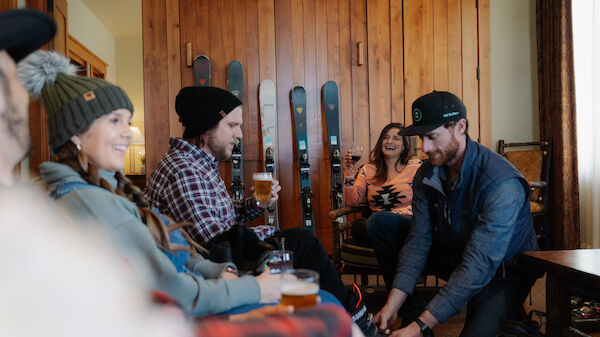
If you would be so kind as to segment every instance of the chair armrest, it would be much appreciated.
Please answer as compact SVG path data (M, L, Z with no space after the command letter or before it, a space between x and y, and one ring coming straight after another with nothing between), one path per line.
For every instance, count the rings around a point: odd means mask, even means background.
M544 181L530 181L529 183L532 188L544 188L548 186L548 183Z
M334 233L340 233L344 232L348 230L352 227L352 223L350 222L345 222L341 223L333 222L332 224Z
M347 215L361 210L357 207L344 207L342 208L336 209L328 213L328 216L330 220L334 220L341 216Z

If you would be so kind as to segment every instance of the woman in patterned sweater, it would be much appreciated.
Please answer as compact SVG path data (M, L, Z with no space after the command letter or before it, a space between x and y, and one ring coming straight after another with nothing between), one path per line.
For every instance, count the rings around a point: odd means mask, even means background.
M377 142L370 155L370 161L363 165L355 177L347 177L344 192L344 196L347 206L356 206L366 197L370 208L374 212L367 221L368 238L380 235L386 235L393 231L408 231L412 217L412 180L421 163L418 159L409 160L412 153L412 148L409 137L403 137L398 134L405 127L399 123L389 123L382 131ZM345 164L346 172L353 172L353 164L349 151L346 156ZM392 280L385 280L386 285L390 285ZM359 232L360 228L353 228L353 232ZM377 253L378 247L374 247L378 256L383 256Z

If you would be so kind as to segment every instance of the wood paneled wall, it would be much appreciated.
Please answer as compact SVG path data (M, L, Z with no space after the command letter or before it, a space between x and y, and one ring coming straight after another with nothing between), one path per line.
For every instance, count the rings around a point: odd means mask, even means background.
M290 90L299 85L306 88L312 187L314 195L314 210L317 233L327 249L331 249L331 232L327 212L331 209L329 168L325 128L322 113L321 89L326 80L336 81L339 87L342 148L353 141L364 145L363 161L367 159L369 150L376 142L382 128L391 121L411 124L410 106L416 97L433 90L449 90L463 98L468 110L471 137L490 147L489 48L489 0L470 0L172 0L143 1L143 17L146 147L149 173L168 149L168 136L180 136L182 131L174 109L174 98L181 87L193 85L193 70L185 65L185 43L192 43L193 55L204 54L212 60L212 85L226 89L226 68L231 60L240 60L244 70L244 179L248 193L251 182L251 173L262 169L260 125L258 103L258 85L262 79L272 79L276 84L278 116L278 177L282 186L279 216L282 228L299 227L300 223L299 181L291 119ZM229 183L230 165L229 161L220 165L222 174ZM364 49L364 65L357 65L359 41Z

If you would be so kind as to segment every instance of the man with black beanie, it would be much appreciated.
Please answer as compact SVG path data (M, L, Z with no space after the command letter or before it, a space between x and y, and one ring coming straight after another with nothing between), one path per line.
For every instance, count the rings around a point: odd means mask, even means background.
M252 220L263 214L264 210L258 206L253 197L242 200L232 200L218 170L218 162L231 158L234 145L243 137L241 127L243 121L242 102L229 92L215 87L188 87L181 89L176 99L176 110L184 127L183 138L170 138L170 148L148 180L144 193L146 199L163 213L172 216L177 222L191 222L188 232L193 239L208 248L228 237L232 228L240 223ZM285 238L285 249L294 251L293 268L307 268L319 272L321 289L330 292L341 302L364 333L369 337L376 332L369 318L358 287L354 287L353 291L348 291L342 283L339 275L318 239L310 232L301 228L295 228L279 231L275 227L263 225L251 228L260 240L275 238ZM272 185L272 201L277 200L280 187L275 179Z

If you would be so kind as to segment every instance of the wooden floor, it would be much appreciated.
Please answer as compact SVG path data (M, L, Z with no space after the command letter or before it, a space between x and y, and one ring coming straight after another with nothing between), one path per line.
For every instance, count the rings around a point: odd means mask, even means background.
M387 296L383 281L380 276L379 282L379 286L366 288L363 292L366 306L371 313L376 314L385 303ZM466 315L466 311L464 308L461 313L454 316L446 322L434 328L434 333L436 337L458 337L463 327ZM545 277L538 279L525 303L525 308L528 312L534 310L541 312L545 312ZM360 285L360 278L355 279L352 275L343 275L342 280L346 286L350 286L354 282ZM534 315L534 319L540 323L542 327L542 332L544 332L545 318ZM435 286L435 278L429 276L425 284L428 287ZM377 277L374 274L369 277L369 285L376 284ZM592 337L600 337L600 331L587 334ZM397 322L394 327L399 327L401 322ZM440 281L439 285L442 285L443 281Z

